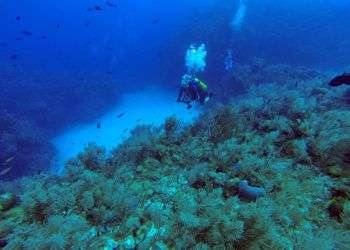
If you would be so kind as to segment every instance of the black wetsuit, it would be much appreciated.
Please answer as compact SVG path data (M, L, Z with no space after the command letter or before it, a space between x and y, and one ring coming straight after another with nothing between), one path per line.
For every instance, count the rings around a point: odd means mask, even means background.
M177 100L178 102L182 102L187 104L189 109L191 107L190 103L193 101L197 101L202 104L204 103L206 98L210 96L209 95L207 91L207 87L205 84L205 89L202 84L204 84L203 82L201 83L199 79L195 78L189 82L186 86L181 86L181 87Z

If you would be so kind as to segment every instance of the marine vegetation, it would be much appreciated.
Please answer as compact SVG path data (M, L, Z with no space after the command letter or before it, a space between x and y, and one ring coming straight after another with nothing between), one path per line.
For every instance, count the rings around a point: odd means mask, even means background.
M54 148L45 138L45 136L35 124L29 120L25 118L21 120L16 119L14 115L11 114L6 110L0 108L0 180L9 180L22 175L31 175L41 171L46 170L54 153Z
M346 93L346 87L330 88L325 74L307 70L290 78L282 73L278 81L265 82L253 81L248 85L246 93L235 97L227 104L218 104L202 113L200 117L191 124L184 124L174 117L168 118L160 128L147 125L135 127L128 138L111 153L94 144L88 145L85 151L67 163L65 176L54 177L43 174L33 177L23 178L16 187L4 185L3 195L17 198L1 205L0 239L7 242L4 249L328 249L347 249L350 244L350 202L349 198L350 140L350 110L344 105L343 98ZM277 72L278 66L269 66L270 72ZM288 66L279 66L280 70Z
M56 133L56 131L64 129L69 124L73 124L77 119L86 120L91 118L100 116L108 105L115 102L121 90L117 90L118 87L106 80L101 74L96 73L100 81L106 82L103 87L95 82L83 78L81 71L75 72L78 77L67 80L63 74L58 78L52 79L44 69L32 74L28 72L24 73L18 69L14 69L3 62L0 62L1 67L0 76L0 87L1 91L0 106L0 165L1 169L0 180L10 180L25 175L35 174L39 171L47 171L55 153L54 145L52 145L52 138ZM49 84L53 82L61 83L56 86ZM20 79L13 77L13 75L21 76ZM82 87L81 82L85 82ZM55 108L53 113L53 104ZM71 105L63 105L68 103Z

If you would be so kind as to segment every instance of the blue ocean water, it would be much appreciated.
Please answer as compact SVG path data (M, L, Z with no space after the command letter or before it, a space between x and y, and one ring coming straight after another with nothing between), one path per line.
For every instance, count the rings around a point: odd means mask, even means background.
M189 1L118 1L107 4L103 1L23 1L2 1L0 7L0 18L3 25L0 40L1 72L0 70L1 95L0 108L12 116L20 130L30 130L33 137L37 137L36 145L16 145L16 150L2 153L2 158L7 158L26 147L24 156L18 156L13 163L25 166L33 161L32 157L44 162L37 165L47 165L47 160L52 158L55 153L51 140L68 128L75 125L96 120L117 104L123 93L136 92L150 86L161 91L169 91L169 103L175 101L181 75L185 72L184 53L191 43L206 43L208 51L208 67L202 74L205 79L213 85L218 82L225 69L223 65L227 49L233 52L235 64L243 63L254 57L260 57L272 63L280 63L296 65L345 69L349 64L350 46L349 35L350 19L346 17L350 7L347 1L324 0L312 1L284 1L279 4L274 1ZM14 177L25 169L18 170L14 173L9 175ZM234 21L239 27L232 27Z
M349 169L350 165L350 91L350 16L350 0L133 0L0 0L0 195L0 248L11 249L330 249L349 249L350 207Z

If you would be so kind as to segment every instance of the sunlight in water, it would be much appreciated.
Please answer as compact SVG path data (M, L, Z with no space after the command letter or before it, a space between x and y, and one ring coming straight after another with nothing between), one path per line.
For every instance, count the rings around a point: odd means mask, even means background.
M239 5L237 11L234 16L231 22L231 24L232 28L236 31L240 31L242 27L246 13L247 9L244 0L240 0Z

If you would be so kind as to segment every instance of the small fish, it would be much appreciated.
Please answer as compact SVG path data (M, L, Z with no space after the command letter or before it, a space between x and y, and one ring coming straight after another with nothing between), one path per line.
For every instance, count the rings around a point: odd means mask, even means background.
M17 36L16 41L20 41L24 39L22 37L18 37Z
M58 29L62 26L59 24L57 24L56 27Z
M240 168L240 164L236 163L233 163L231 166L232 169L239 170Z
M7 173L11 171L12 167L8 167L8 168L3 169L5 170L0 171L0 176L6 175Z
M160 21L160 17L156 17L152 20L152 24L158 24Z
M15 60L18 59L18 55L16 54L12 54L10 57L11 60Z
M11 157L5 160L5 164L7 164L14 160L15 157Z
M32 36L33 34L33 33L27 30L22 30L21 33L27 36Z
M342 75L338 76L334 78L329 82L329 86L336 87L344 84L346 85L350 85L350 73L345 73Z
M126 113L121 113L117 115L117 118L120 118L124 116L125 114Z
M114 73L112 71L108 71L106 72L108 75L112 75Z
M98 129L102 128L101 127L101 122L97 122L96 127Z
M100 6L98 5L94 5L96 6L90 7L89 6L88 11L95 11L93 10L97 11L101 11L104 9Z
M41 39L47 39L47 36L43 35L42 34Z
M140 118L135 121L138 122L139 122L143 119Z
M110 1L106 1L106 5L110 7L115 8L117 7L117 4Z
M20 21L21 20L21 16L16 16L16 21Z
M128 130L129 129L124 129L123 131L125 134Z
M113 51L115 49L111 47L109 47L105 48L109 51Z

